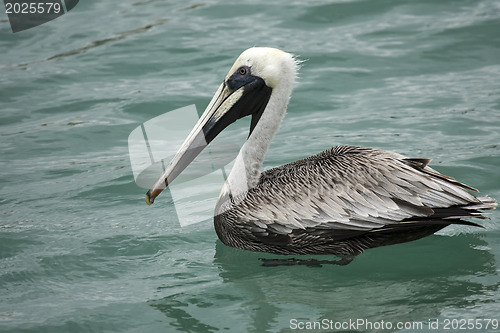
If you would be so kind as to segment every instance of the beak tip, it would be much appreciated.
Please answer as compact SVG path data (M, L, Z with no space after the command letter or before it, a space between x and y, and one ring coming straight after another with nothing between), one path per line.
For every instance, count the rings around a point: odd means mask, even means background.
M151 197L151 190L149 190L146 194L145 199L145 201L149 207L150 206L154 203L154 198Z

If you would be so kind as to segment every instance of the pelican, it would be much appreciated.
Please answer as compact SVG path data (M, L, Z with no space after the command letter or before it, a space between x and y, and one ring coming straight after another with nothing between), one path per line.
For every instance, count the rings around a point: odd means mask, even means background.
M341 264L346 264L366 249L411 241L430 235L451 224L481 226L462 218L487 218L481 210L495 209L497 202L490 197L473 195L477 190L440 173L429 167L430 159L406 157L390 151L346 145L336 146L310 157L262 172L261 168L270 143L286 111L300 62L292 55L274 48L254 47L243 52L237 59L199 120L163 173L146 195L146 204L151 205L155 199L220 132L239 118L251 116L249 135L238 154L219 196L215 209L214 224L217 235L224 244L241 249L279 254L331 254L342 258Z

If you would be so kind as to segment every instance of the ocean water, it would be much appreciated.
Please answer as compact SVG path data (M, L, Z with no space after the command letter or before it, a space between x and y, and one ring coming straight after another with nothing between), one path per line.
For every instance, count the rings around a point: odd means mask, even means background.
M0 18L0 332L264 332L465 331L474 332L497 331L493 324L500 319L500 211L493 211L482 229L455 225L420 241L368 250L347 266L304 267L262 267L258 258L275 256L228 248L217 240L210 213L199 223L181 227L172 197L165 192L151 208L144 203L145 190L135 183L129 159L128 136L139 125L169 111L194 104L201 113L238 55L249 46L273 46L295 54L304 61L285 119L270 148L264 165L266 169L308 156L337 144L352 144L393 150L411 157L430 157L434 168L500 199L500 2L496 0L317 1L250 1L229 4L218 0L174 2L137 0L115 2L80 1L73 10L53 21L13 35L3 8ZM229 139L242 145L249 123L242 122L229 131ZM198 205L210 211L211 201L201 201ZM333 325L306 330L316 322Z

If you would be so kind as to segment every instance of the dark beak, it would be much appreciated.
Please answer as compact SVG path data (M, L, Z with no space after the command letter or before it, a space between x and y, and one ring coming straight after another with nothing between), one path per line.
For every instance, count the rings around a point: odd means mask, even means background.
M166 168L164 172L147 193L145 198L146 204L151 205L155 199L198 155L219 133L232 123L238 119L248 115L252 115L250 134L256 125L269 100L272 89L265 85L264 80L250 75L244 78L234 78L235 73L219 87L216 93L199 120L196 124L191 132Z

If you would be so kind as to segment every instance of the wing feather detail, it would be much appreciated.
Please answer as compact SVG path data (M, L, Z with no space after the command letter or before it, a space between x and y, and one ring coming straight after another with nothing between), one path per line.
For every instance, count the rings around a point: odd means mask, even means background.
M476 190L428 167L429 159L410 159L392 152L374 149L351 146L337 146L311 157L263 172L258 185L247 192L245 199L240 201L225 213L232 220L238 221L242 228L250 229L253 234L258 234L268 238L272 235L290 235L295 230L315 230L353 232L370 232L394 226L412 223L422 223L446 219L458 219L462 217L484 217L477 209L493 209L496 205L496 201L486 196L478 197L469 192ZM291 236L287 238L280 237L274 238L278 242L290 241Z

